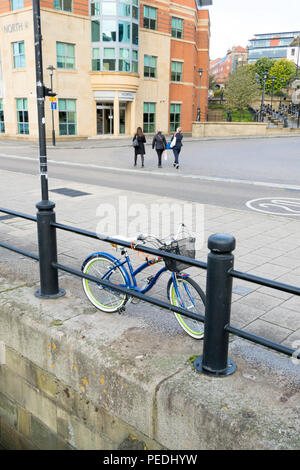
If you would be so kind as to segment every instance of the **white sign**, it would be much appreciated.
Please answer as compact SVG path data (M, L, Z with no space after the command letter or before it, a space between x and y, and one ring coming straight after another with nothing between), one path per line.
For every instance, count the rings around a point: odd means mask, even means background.
M133 101L134 99L134 95L136 95L132 92L123 92L119 91L119 100L122 101Z

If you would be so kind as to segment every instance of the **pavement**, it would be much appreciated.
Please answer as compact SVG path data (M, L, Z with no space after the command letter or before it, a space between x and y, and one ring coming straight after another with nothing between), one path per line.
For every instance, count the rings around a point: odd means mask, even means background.
M210 204L204 204L204 246L196 253L199 259L206 261L207 251L207 237L213 233L230 233L236 237L235 264L236 269L300 287L300 221L295 217L280 217L266 214L220 207ZM291 347L300 347L300 299L293 295L240 280L234 280L232 311L232 325ZM141 193L133 190L129 191L109 187L86 184L62 179L51 178L49 182L50 197L56 204L57 221L92 231L96 231L102 209L118 203L120 197L127 198L129 206L137 202L147 208L154 204L171 204L183 202L173 198ZM40 186L39 177L10 171L0 170L0 198L2 207L35 215L35 205L40 199ZM66 232L58 231L58 254L59 262L78 269L87 255L95 251L114 251L110 245ZM139 319L151 329L162 332L171 337L181 337L185 335L170 312L153 316L158 309L141 304L128 306L120 321ZM34 223L16 218L1 218L5 214L0 214L0 241L37 253L36 227ZM38 268L37 264L7 250L0 248L0 269L10 272L30 283L38 281ZM169 275L165 274L160 285L152 290L151 295L166 299L166 286ZM206 271L191 268L190 273L205 291ZM90 306L82 291L80 280L64 275L75 288L77 293L86 305ZM69 187L87 194L71 197L51 191ZM140 262L139 258L133 253L134 264Z

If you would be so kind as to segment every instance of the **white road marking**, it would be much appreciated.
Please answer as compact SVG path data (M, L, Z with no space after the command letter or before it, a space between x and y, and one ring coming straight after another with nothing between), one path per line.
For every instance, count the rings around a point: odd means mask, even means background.
M144 170L140 169L120 168L83 163L47 159L48 163L65 166L97 169L102 170L107 170L117 172L129 173L171 177L175 177L191 179L203 181L219 182L228 183L249 185L272 188L293 190L300 191L300 186L296 185L281 183L277 183L230 178L214 177L210 176L187 174L178 173L178 170L174 170L174 173L170 173L158 171ZM6 154L0 153L0 157L31 161L39 163L39 159L37 158L15 155Z
M267 214L285 216L291 217L292 216L300 216L300 199L294 198L287 198L278 196L280 197L270 197L255 199L247 202L246 205L249 208L255 211L260 212Z

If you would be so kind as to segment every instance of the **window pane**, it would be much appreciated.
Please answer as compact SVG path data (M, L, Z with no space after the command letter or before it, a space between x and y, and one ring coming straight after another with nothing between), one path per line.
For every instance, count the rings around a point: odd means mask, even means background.
M124 48L120 48L119 55L120 53L120 58L124 58L125 59L129 58L130 53L129 49Z
M75 111L76 109L76 100L67 100L67 110L70 111Z
M63 7L64 11L72 12L72 0L63 0Z
M138 25L134 23L132 23L132 44L137 45L138 45Z
M116 16L116 4L111 2L103 2L102 5L102 13L103 15L107 15Z
M100 21L96 20L95 20L93 21L92 22L91 28L92 30L92 42L99 42L100 40Z
M128 17L130 16L130 5L123 3L119 3L119 16L123 16Z
M103 69L106 71L115 71L115 62L117 62L113 59L104 59L103 62Z
M66 100L62 99L57 100L59 101L59 111L65 111L66 109Z
M104 58L115 58L115 49L113 48L104 48Z
M123 42L127 43L130 42L130 28L131 24L129 22L121 21L119 23L119 42Z
M111 20L104 20L103 23L103 30L102 35L103 41L116 41L116 25L115 21Z
M100 16L100 2L96 2L91 4L91 16Z

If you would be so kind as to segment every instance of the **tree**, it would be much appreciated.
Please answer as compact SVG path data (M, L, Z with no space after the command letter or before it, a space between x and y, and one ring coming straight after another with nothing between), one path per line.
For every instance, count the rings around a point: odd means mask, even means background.
M274 64L270 70L268 79L266 82L266 92L270 94L272 87L272 82L271 78L273 75L276 79L274 81L274 87L273 92L278 91L282 88L286 86L287 82L295 78L296 74L296 66L293 62L286 59L278 59Z
M250 67L246 66L238 68L231 77L229 81L225 90L224 97L226 101L226 110L239 110L242 114L244 109L249 107L257 97L258 91L256 82Z
M263 85L263 76L264 72L267 72L271 77L270 72L272 68L276 62L276 60L265 57L262 57L262 58L256 61L253 65L252 70L254 74L258 74L260 77L260 86L262 89Z

